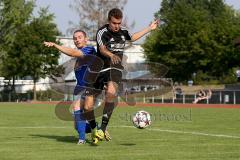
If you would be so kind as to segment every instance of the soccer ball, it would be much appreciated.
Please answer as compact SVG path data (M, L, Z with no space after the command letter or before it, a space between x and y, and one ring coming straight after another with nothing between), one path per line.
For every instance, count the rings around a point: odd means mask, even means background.
M142 110L137 112L133 115L132 121L135 127L141 129L148 127L151 123L151 118L149 113L145 111Z

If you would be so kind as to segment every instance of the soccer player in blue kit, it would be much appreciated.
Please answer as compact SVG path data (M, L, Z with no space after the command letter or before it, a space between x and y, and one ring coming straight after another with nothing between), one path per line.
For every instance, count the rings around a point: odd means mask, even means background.
M77 80L77 84L75 88L74 95L81 95L81 98L77 99L73 104L74 116L75 124L75 128L78 132L79 136L79 139L78 144L84 144L85 142L85 132L87 133L92 132L92 140L95 145L98 141L98 139L102 139L104 135L103 134L102 130L98 130L96 124L95 117L92 115L90 119L85 119L79 115L82 115L82 112L86 112L91 113L89 114L94 114L93 109L94 104L94 100L93 95L88 95L84 93L83 92L83 88L87 85L85 81L84 80L84 74L85 74L88 67L87 65L81 65L83 60L83 57L89 55L96 55L95 47L91 46L87 46L87 43L88 39L86 33L82 30L76 30L73 35L73 39L74 43L77 48L77 49L62 46L52 42L44 42L44 45L48 47L53 47L65 54L72 57L77 57L74 70L75 72L75 76ZM81 106L83 106L83 110L82 111ZM89 124L85 121L88 120ZM93 62L88 62L91 63L95 63Z

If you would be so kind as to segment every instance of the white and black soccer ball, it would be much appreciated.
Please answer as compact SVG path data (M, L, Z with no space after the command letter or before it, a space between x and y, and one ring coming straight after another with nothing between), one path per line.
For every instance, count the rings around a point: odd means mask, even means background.
M135 127L141 129L143 129L147 127L151 124L151 117L149 113L145 111L142 110L137 112L133 115L132 121Z

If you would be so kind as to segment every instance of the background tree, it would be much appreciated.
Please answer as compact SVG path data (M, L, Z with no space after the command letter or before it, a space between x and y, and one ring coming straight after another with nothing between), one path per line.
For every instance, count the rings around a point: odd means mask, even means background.
M36 101L36 83L40 78L44 78L49 75L53 74L58 67L58 63L59 53L57 50L52 50L43 46L43 41L49 41L56 42L56 36L60 35L56 27L56 24L53 23L53 14L48 13L48 8L40 9L39 13L39 17L33 17L32 14L34 3L34 1L14 0L2 0L0 4L4 4L1 7L1 23L0 25L1 29L0 33L1 33L0 43L1 49L1 72L1 76L5 77L5 79L13 80L11 84L12 86L12 92L14 92L14 85L15 79L19 77L22 78L27 76L31 76L34 82L34 98Z
M0 40L1 50L2 52L3 48L10 48L15 36L18 29L30 19L32 11L33 11L34 3L33 1L19 0L0 0Z
M150 61L163 63L169 67L169 72L168 76L173 78L174 80L181 81L191 79L194 73L198 76L199 80L207 79L211 80L215 79L219 81L230 81L225 79L227 77L232 76L233 69L238 66L240 52L233 48L232 40L240 34L240 28L239 13L235 10L227 5L221 0L162 0L162 8L155 14L156 18L160 18L162 22L161 27L156 31L150 34L143 45L147 59Z
M15 42L16 44L15 38L17 33L30 19L33 8L34 2L32 1L18 0L0 0L0 63L1 63L0 67L0 71L1 75L0 76L2 76L9 80L9 81L8 85L12 85L11 86L10 92L15 93L15 80L18 74L21 72L21 68L19 68L18 62L18 58L13 49ZM10 80L12 80L12 83L10 83Z
M46 47L44 47L43 42L48 41L56 42L56 36L59 35L59 31L57 29L56 24L53 23L53 14L49 14L47 8L41 9L39 13L39 17L35 18L27 25L19 31L16 37L16 43L14 48L19 54L18 60L20 61L22 71L20 75L21 77L30 76L32 77L34 84L34 90L33 88L34 96L34 100L36 100L36 83L40 78L44 78L51 75L55 72L58 67L58 61L60 53L56 50L52 50Z
M70 8L72 9L78 14L79 18L74 22L70 21L69 23L72 27L69 28L67 32L71 34L72 36L73 31L80 28L86 31L88 35L91 39L95 39L95 35L99 27L103 26L107 21L107 15L110 9L114 8L115 7L119 8L123 10L125 5L127 2L127 0L74 0L74 1L71 5L70 3ZM127 17L125 17L123 21L123 25L127 26ZM127 27L132 27L134 26L134 22L129 26Z

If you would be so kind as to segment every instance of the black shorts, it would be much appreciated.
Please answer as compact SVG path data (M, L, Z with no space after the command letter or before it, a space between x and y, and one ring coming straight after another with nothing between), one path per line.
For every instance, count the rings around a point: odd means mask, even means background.
M122 71L118 69L110 69L99 73L98 77L97 77L96 81L93 86L94 86L95 89L103 90L104 89L104 85L105 85L110 81L112 81L119 85L120 82L121 84L122 78Z
M85 84L84 86L82 85L76 85L76 87L74 89L74 94L75 96L80 95L84 97L86 96L97 95L101 93L101 90L98 90L94 88L93 84L89 83Z

